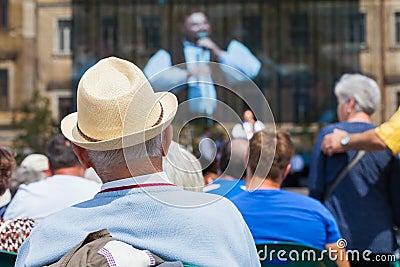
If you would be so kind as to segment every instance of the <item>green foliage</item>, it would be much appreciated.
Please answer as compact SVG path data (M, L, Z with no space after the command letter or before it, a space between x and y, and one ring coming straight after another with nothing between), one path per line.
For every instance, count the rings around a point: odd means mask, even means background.
M15 117L13 119L13 127L22 131L14 140L14 147L17 149L24 150L28 149L35 153L44 153L48 142L57 132L56 124L52 117L51 111L49 109L50 100L49 99L41 95L39 91L35 90L33 94L32 99L22 104L20 111L21 116Z

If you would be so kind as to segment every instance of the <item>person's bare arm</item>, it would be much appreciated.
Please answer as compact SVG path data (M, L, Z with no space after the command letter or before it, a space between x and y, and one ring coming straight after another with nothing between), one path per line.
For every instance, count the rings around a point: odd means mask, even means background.
M336 259L336 264L337 262L338 267L350 267L350 265L347 259L346 251L345 248L343 248L339 247L337 243L334 243L330 244L326 244L325 248L328 253L328 254L332 259Z
M340 153L344 152L349 149L360 150L372 151L376 151L383 150L388 148L386 144L379 138L374 129L369 130L361 133L354 134L350 134L350 140L348 144L344 147L341 143L342 138L349 134L346 131L335 129L333 133L328 134L324 137L323 142L321 146L321 150L327 155L331 156L336 153Z

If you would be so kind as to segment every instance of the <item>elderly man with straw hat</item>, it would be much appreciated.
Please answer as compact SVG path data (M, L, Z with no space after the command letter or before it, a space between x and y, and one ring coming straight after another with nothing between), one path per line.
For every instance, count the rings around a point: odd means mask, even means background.
M231 202L214 195L183 190L171 183L162 169L162 157L166 155L172 139L172 129L170 124L177 110L177 101L174 95L167 92L155 93L140 69L130 62L113 57L101 60L84 74L78 86L77 112L66 116L61 123L62 134L72 142L74 150L83 165L94 168L104 183L101 190L93 199L65 209L48 217L37 226L21 248L17 260L16 266L42 266L56 261L82 240L88 233L107 228L113 237L140 249L147 249L167 260L178 260L184 263L199 266L259 266L258 257L251 234L240 214Z

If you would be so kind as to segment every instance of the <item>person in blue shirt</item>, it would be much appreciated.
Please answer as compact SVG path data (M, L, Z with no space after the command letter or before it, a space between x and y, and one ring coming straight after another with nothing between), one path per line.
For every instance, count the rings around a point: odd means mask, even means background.
M376 128L371 122L371 116L379 107L381 97L380 90L376 82L370 78L360 74L344 74L337 83L334 90L337 100L337 111L339 122L327 126L322 129L314 146L311 160L308 186L311 197L321 200L326 199L324 204L332 213L338 223L342 235L347 241L347 249L352 250L364 251L368 250L372 252L374 257L378 254L391 254L397 247L395 234L393 228L400 225L400 199L399 158L393 156L390 150L367 153L352 167L327 199L326 195L339 173L356 157L357 150L349 150L344 153L335 154L331 157L325 154L320 150L324 137L336 129L344 130L350 133L359 133ZM389 261L357 261L351 262L352 267L357 266L366 267L391 266ZM349 139L343 141L343 146L347 146Z
M226 50L218 45L211 37L211 27L205 13L201 12L194 12L185 17L183 28L183 40L174 46L168 51L161 49L150 58L144 69L144 73L152 85L155 91L170 91L177 93L185 88L188 88L187 95L188 100L194 100L188 102L189 111L195 114L199 114L212 116L217 106L217 95L212 76L219 71L208 63L213 62L217 62L226 65L221 69L225 78L232 84L242 82L245 77L254 78L259 72L261 68L261 63L251 52L246 46L236 40L232 40L228 45ZM177 64L182 64L183 68L178 67ZM236 70L232 72L232 68Z
M293 242L313 247L321 250L326 249L330 251L335 250L343 255L343 251L337 243L341 236L334 217L319 201L297 193L280 190L282 182L290 171L290 161L294 153L294 146L288 133L277 131L275 136L269 132L263 131L255 134L250 141L246 183L246 191L230 199L242 214L252 234L256 244L262 244L275 241ZM342 257L338 257L338 266L348 266L348 262Z

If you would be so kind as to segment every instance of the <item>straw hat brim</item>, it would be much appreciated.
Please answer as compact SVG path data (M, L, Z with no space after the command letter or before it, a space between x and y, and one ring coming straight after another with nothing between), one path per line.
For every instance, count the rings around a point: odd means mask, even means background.
M67 115L61 122L61 130L64 136L73 143L88 150L103 151L123 148L135 145L141 143L154 137L161 133L172 121L176 113L178 106L177 98L171 93L165 92L154 93L159 101L160 101L163 108L164 115L160 123L155 126L145 129L142 131L131 133L121 133L121 136L111 139L92 142L87 140L79 133L77 128L78 116L77 112Z

